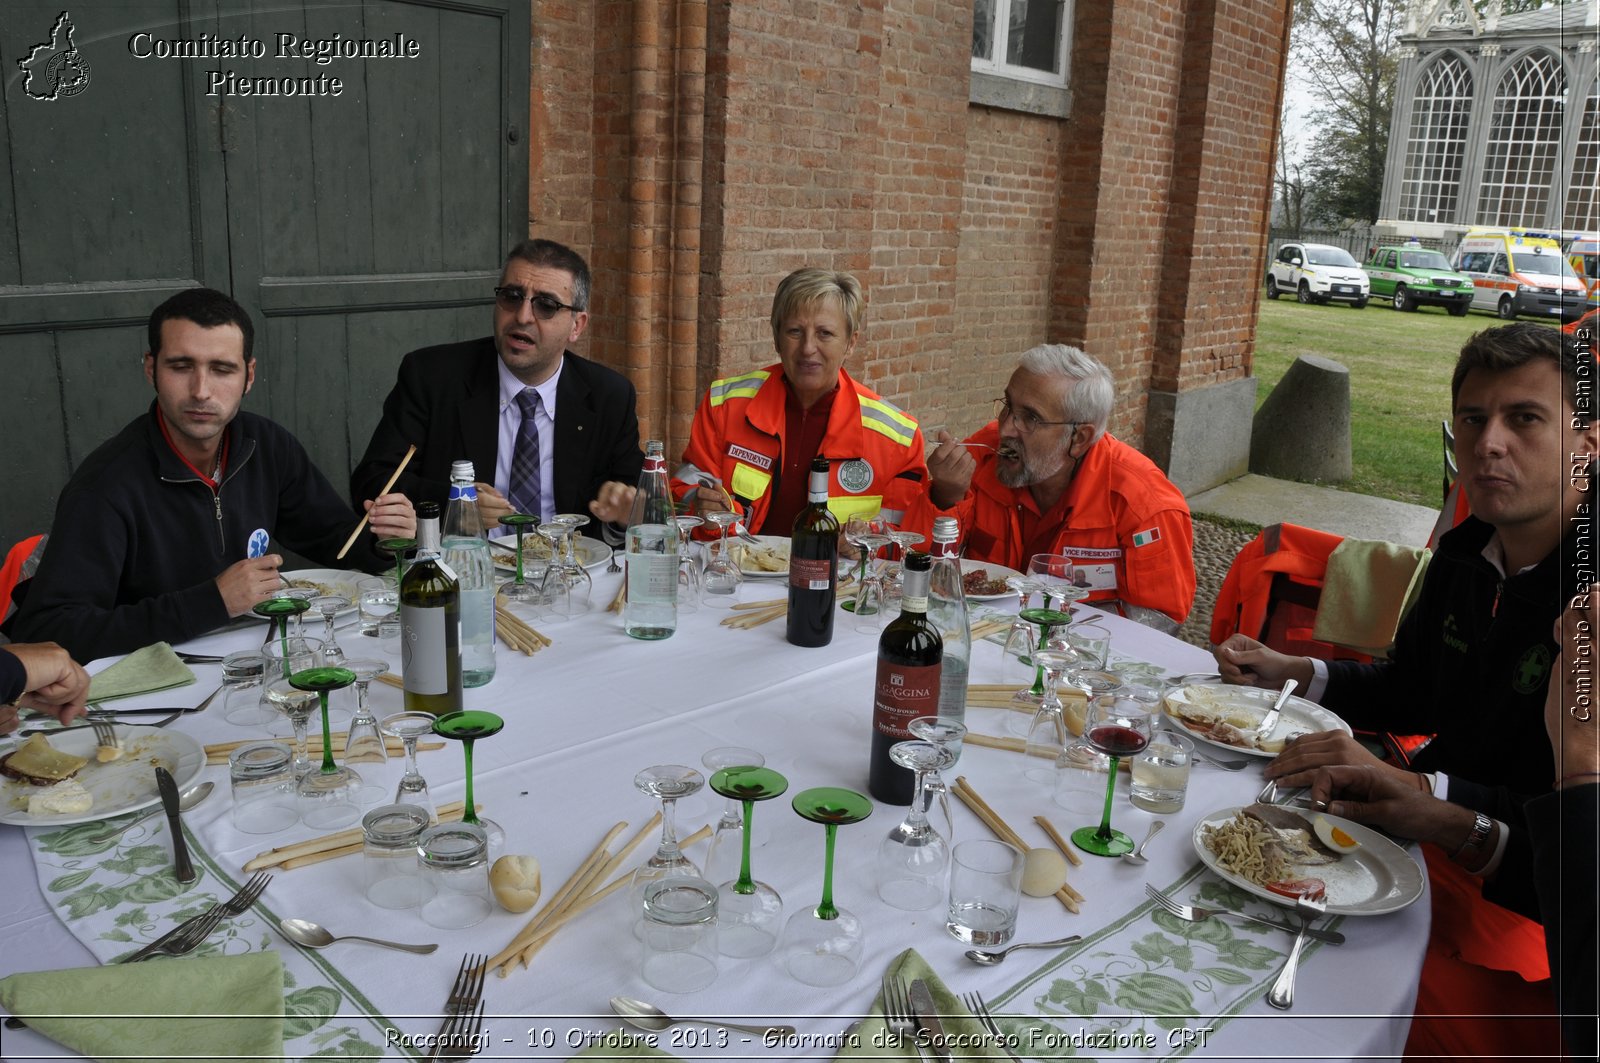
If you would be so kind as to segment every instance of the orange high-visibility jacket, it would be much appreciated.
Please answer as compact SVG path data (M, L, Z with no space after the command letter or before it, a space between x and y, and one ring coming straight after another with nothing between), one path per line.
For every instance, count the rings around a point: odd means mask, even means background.
M839 385L819 455L830 459L829 508L843 525L851 516L881 514L897 527L906 523L908 509L914 510L915 527L926 532L931 526L931 516L922 516L927 475L924 440L916 420L840 371ZM782 468L785 424L785 391L781 364L714 381L698 409L681 467L673 474L673 492L679 499L701 483L718 482L741 501L749 503L749 526L761 530L771 501L773 474ZM762 529L769 533L788 534L786 529Z
M1262 641L1280 652L1333 659L1339 648L1312 639L1316 607L1286 607L1286 619L1280 622L1281 630L1270 635L1266 630L1267 613L1272 601L1273 576L1280 574L1320 594L1328 558L1345 537L1332 533L1285 523L1268 526L1236 556L1220 588L1213 612L1209 641L1218 645L1237 631ZM1366 655L1345 654L1362 660L1370 659Z
M1092 572L1090 602L1113 602L1155 610L1181 624L1192 608L1196 588L1192 522L1185 498L1154 463L1137 450L1106 433L1084 455L1068 489L1068 519L1052 540L1052 552L1064 554L1083 570ZM1025 571L1028 565L1018 512L1021 506L1038 512L1029 488L1006 488L996 476L996 456L980 450L978 468L968 493L957 508L966 543L966 557ZM996 447L1000 437L993 421L967 440Z

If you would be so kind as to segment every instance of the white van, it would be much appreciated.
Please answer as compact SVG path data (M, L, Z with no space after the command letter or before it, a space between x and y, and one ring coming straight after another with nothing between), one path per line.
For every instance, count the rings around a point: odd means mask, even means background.
M1592 309L1600 305L1600 234L1592 233L1569 234L1564 250L1569 264L1585 287L1588 307Z
M1498 314L1501 319L1512 320L1521 315L1574 320L1585 311L1585 289L1562 254L1561 243L1549 234L1513 229L1486 229L1470 231L1456 252L1455 269L1471 277L1474 285L1472 307Z

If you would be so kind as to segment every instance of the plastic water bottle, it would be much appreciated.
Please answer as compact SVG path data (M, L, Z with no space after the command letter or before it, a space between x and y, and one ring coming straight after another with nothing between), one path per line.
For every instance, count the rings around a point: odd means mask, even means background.
M647 640L665 639L676 629L679 553L679 533L673 515L673 499L669 489L662 441L650 440L645 443L646 454L626 533L626 568L627 596L624 612L624 632L631 637Z
M442 545L445 560L457 575L460 593L462 684L468 688L486 685L495 675L495 604L496 582L493 561L478 512L472 461L459 460L452 463L450 492L444 521Z
M959 556L959 526L956 517L936 517L933 528L933 565L930 577L928 616L941 633L944 644L941 668L938 716L943 722L964 723L971 651L971 629ZM959 753L960 743L953 743L951 747Z

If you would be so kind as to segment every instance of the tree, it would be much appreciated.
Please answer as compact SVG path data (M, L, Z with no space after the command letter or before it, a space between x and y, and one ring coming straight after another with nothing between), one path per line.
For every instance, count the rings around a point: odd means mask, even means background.
M1306 193L1302 163L1296 160L1296 140L1288 130L1288 108L1286 104L1282 118L1283 126L1280 133L1274 178L1274 204L1272 210L1274 226L1287 230L1296 239L1302 236L1305 222Z

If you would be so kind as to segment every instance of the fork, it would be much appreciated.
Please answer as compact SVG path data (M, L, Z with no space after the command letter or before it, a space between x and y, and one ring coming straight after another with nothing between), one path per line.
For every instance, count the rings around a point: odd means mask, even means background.
M91 724L98 747L106 747L120 751L122 747L121 741L117 734L113 723L107 721L91 719Z
M478 1014L475 1023L481 1023L482 1010L481 997L487 966L487 954L468 954L464 956L444 1006L444 1017L435 1036L435 1047L429 1061L457 1060L476 1053L476 1048L461 1049L450 1040L460 1032L468 1016L476 1009Z
M984 1027L1011 1060L1021 1063L1020 1059L1011 1048L1011 1037L1002 1031L979 992L974 991L963 995L962 999L968 1008Z
M450 1029L442 1038L433 1058L442 1061L458 1061L477 1055L482 1046L478 1039L483 1028L484 1005L480 999L474 1012L470 1007L450 1017Z
M127 963L138 962L158 955L179 956L194 950L210 935L223 918L233 918L245 913L259 897L273 877L265 872L258 872L228 900L214 905L203 913L188 920L122 961Z
M1268 1004L1283 1011L1292 1007L1294 984L1299 960L1313 921L1325 913L1327 905L1325 898L1302 895L1296 901L1296 911L1301 921L1301 927L1282 970L1277 977L1266 997Z
M1178 918L1192 922L1201 922L1214 917L1228 916L1278 929L1290 933L1298 933L1300 929L1290 924L1227 909L1212 908L1185 904L1146 883L1146 894L1161 907ZM1308 930L1309 936L1333 945L1343 944L1345 939L1341 932L1319 929Z
M907 987L903 981L894 977L890 971L886 971L882 983L882 998L885 1021L890 1030L902 1040L909 1038L915 1047L920 1059L927 1060L928 1056L918 1035L918 1030L911 1013Z

